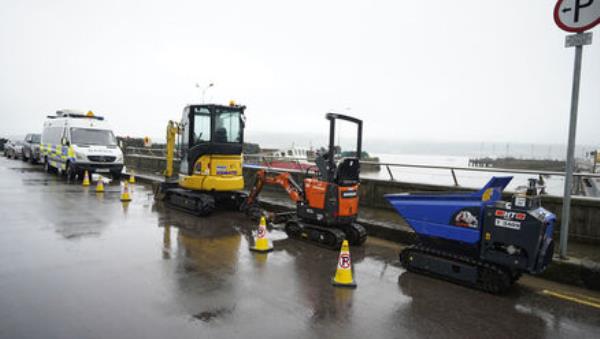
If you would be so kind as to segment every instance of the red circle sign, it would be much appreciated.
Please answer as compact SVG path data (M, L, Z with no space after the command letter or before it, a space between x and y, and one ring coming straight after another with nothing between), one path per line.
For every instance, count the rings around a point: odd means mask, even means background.
M351 261L349 253L342 253L339 258L339 265L341 268L346 269L350 268L351 264Z
M265 228L263 227L259 227L257 235L258 238L264 238L265 236Z
M557 25L562 29L569 32L582 32L590 29L599 24L600 24L600 0L558 0L554 9L554 19Z

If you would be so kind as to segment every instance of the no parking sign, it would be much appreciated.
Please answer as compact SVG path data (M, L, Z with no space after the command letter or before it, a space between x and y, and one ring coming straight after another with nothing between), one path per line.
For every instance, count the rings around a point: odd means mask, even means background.
M600 23L600 0L559 0L556 5L554 11L554 19L557 25L562 29L569 32L582 32L592 28Z

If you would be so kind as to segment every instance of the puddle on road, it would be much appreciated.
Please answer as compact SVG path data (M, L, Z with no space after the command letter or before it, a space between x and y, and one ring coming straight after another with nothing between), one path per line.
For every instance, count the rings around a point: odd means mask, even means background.
M22 179L22 183L26 186L32 186L47 185L51 182L55 182L54 181L47 178L30 178L26 179Z
M26 172L37 172L42 173L43 171L43 169L42 168L34 167L6 167L10 170L18 171L23 173Z
M69 233L61 233L61 234L65 239L70 240L85 238L92 237L99 237L101 234L101 232L91 231L87 231L89 232Z
M230 315L235 310L235 306L231 307L233 308L221 308L213 310L205 311L199 313L192 316L194 320L199 320L207 323L217 318L221 318L225 316Z

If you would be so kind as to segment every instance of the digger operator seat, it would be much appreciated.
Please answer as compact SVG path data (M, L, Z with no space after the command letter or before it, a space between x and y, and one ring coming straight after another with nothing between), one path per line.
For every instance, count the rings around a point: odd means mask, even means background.
M360 181L359 174L360 176L360 163L358 158L343 158L338 164L335 173L334 178L334 182L341 186L352 186L358 184Z

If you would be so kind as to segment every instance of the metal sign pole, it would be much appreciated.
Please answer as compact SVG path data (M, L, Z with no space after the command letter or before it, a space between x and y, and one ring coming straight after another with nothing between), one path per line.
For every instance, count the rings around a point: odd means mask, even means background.
M583 44L579 44L575 46L575 56L573 78L569 130L566 166L566 170L562 214L560 236L560 256L567 259L567 248L569 228L571 197L573 182L574 153L575 149L576 131L580 82ZM577 37L582 37L584 33L577 33Z

